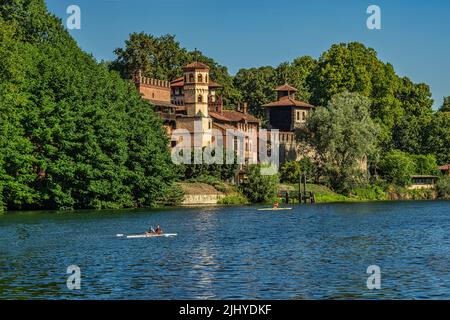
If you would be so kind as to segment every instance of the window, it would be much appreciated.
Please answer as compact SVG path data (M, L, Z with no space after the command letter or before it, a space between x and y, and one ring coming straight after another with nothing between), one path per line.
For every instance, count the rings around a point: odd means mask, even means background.
M296 120L297 122L301 121L300 116L300 111L296 111Z
M306 119L306 112L302 112L302 120L305 121Z
M189 82L194 82L194 75L193 74L189 74Z
M198 74L198 82L201 83L203 82L203 78L202 74Z
M205 82L208 83L208 75L205 75Z
M210 131L211 128L211 122L208 122L208 127Z
M197 99L198 102L201 103L203 102L203 98L202 95L199 95Z

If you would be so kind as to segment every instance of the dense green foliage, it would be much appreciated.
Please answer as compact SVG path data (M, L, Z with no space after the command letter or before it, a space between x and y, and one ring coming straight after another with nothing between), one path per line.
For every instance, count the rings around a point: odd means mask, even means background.
M117 208L155 205L160 197L171 189L174 178L166 135L159 118L152 110L151 106L140 98L133 86L80 50L58 19L48 13L43 0L3 0L0 9L0 178L1 201L7 209L44 208Z
M236 175L239 169L239 165L236 156L233 163L229 164L225 163L211 163L213 164L206 163L205 159L203 159L204 153L201 154L202 158L195 161L195 153L193 149L191 152L191 159L190 164L181 164L177 166L180 178L184 180L198 180L199 177L211 177L211 179L219 179L225 181L231 181ZM211 151L211 156L214 157L214 149L212 153ZM225 150L223 151L224 159L226 154Z
M450 112L437 112L433 115L431 123L425 127L424 132L424 136L423 151L422 153L427 154L434 154L439 165L450 163Z
M282 182L291 183L298 183L301 175L305 174L310 177L315 175L315 165L309 157L305 157L298 161L288 161L283 164L280 170L280 178Z
M228 195L227 195L218 201L218 204L223 205L245 205L249 203L248 199L242 194L240 193L236 193Z
M397 150L392 150L384 156L380 162L379 169L380 167L380 173L383 179L389 183L395 184L401 186L408 186L411 181L411 175L429 175L438 174L436 159L433 155L413 155Z
M238 103L240 99L240 93L234 88L232 76L231 78L226 67L220 65L211 58L204 56L199 50L189 51L181 46L176 40L174 35L165 35L157 37L142 32L140 33L132 33L127 41L125 41L125 48L116 48L115 53L117 57L111 64L111 68L117 71L126 79L130 79L139 69L145 77L167 80L171 81L183 75L182 67L187 64L193 61L198 61L207 64L210 68L210 77L224 87L218 91L223 97L225 106L231 107L235 107Z
M450 112L450 96L446 96L448 97L444 97L444 101L442 106L441 106L439 110L442 112Z
M356 199L365 201L386 200L386 194L382 187L376 185L372 185L368 184L369 185L361 186L357 187L352 190L351 193L352 198L356 198Z
M357 185L364 182L362 164L366 158L376 151L376 143L378 127L371 119L369 114L370 100L358 94L350 93L336 94L331 100L327 107L318 107L307 120L305 129L298 134L301 141L302 139L304 155L311 149L315 150L313 158L316 166L322 175L329 178L328 183L336 190L347 193Z
M441 177L438 181L436 187L437 192L440 199L449 199L450 201L450 177Z
M359 43L335 44L317 60L307 56L294 59L292 63L283 63L275 68L269 66L249 69L241 69L234 78L235 87L240 91L243 100L248 101L251 112L263 119L266 111L260 106L276 99L276 95L273 88L286 82L292 84L298 89L297 98L318 106L326 106L334 95L348 91L362 95L370 99L370 116L380 127L377 144L386 152L394 148L411 153L426 153L427 142L423 139L427 132L427 126L432 125L433 117L431 93L429 87L425 84L416 84L407 78L401 78L396 74L392 65L382 62L378 57L376 51ZM445 139L439 134L437 139ZM444 130L450 130L448 124ZM441 157L436 154L438 161Z
M253 203L265 203L273 200L276 196L278 191L279 181L278 175L261 175L261 169L264 165L250 165L247 169L245 181L240 186L243 194Z

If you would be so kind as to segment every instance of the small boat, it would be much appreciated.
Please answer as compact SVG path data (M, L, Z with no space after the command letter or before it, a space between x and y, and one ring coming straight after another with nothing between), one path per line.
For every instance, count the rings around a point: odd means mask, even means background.
M258 209L258 211L281 211L292 210L292 208L261 208L263 209Z
M177 233L164 233L160 234L141 234L133 235L117 234L116 236L130 239L141 238L145 238L164 237L172 237L177 236Z

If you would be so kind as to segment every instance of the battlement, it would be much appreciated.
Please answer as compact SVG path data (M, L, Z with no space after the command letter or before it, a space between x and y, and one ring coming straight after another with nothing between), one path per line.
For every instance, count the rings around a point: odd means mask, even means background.
M142 77L138 77L137 82L140 84L148 85L149 86L165 88L170 88L170 83L169 81L151 78L149 78L141 76Z

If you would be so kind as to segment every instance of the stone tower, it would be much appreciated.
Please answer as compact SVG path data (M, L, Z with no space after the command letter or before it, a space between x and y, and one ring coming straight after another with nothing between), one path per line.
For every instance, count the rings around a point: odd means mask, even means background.
M184 75L184 85L183 89L184 93L184 104L186 108L187 117L180 119L180 127L187 129L192 133L196 134L197 138L201 136L201 138L194 142L194 146L208 146L211 142L211 135L212 121L208 113L209 81L209 67L203 63L197 62L193 62L183 67Z

